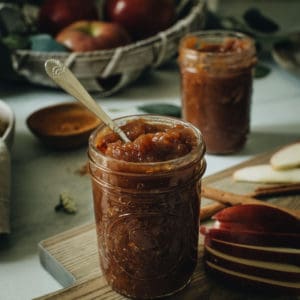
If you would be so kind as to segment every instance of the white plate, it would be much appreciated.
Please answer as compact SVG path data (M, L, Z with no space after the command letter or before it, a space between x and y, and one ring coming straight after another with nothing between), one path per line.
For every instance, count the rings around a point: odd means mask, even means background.
M0 135L0 139L4 141L9 149L11 149L13 143L15 126L15 117L14 113L10 107L4 102L0 100L0 120L1 120L7 123L8 125L3 135L1 137Z

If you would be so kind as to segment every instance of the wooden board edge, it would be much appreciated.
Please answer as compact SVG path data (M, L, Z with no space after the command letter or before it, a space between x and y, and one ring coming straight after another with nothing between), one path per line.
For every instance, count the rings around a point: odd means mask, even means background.
M47 247L58 242L66 240L83 233L95 229L95 223L88 223L90 224L81 225L63 232L41 241L38 245L38 254L40 262L44 269L53 276L53 278L59 282L63 287L67 287L74 284L76 282L76 278L68 270L64 268L50 252Z
M111 293L116 293L111 290L111 289L107 284L105 279L104 279L103 275L96 275L96 276L88 278L75 284L57 291L32 299L33 300L54 300L58 299L62 300L71 299L81 299L81 297L85 297L88 293L92 294L98 290L101 289L106 289ZM79 291L80 295L77 295Z
M56 259L42 244L43 243L39 243L38 246L38 253L40 262L44 269L53 276L54 279L60 283L63 287L67 287L75 283L76 282L76 278L59 263Z
M50 245L55 241L56 243L64 240L67 238L71 238L80 234L88 231L94 227L95 227L95 223L93 222L90 223L82 225L79 225L75 227L65 231L57 234L53 236L43 240L39 243L43 248L45 248L49 245Z

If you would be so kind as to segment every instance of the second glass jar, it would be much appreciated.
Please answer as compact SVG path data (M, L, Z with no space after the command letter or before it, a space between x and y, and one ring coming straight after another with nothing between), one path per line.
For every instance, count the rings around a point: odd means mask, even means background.
M183 118L198 127L202 132L208 153L217 154L224 154L236 152L242 148L246 141L250 125L250 116L252 89L252 69L256 62L256 54L254 42L251 38L241 33L226 31L208 31L210 30L190 34L181 40L179 52L179 62L181 74L181 95L182 102Z

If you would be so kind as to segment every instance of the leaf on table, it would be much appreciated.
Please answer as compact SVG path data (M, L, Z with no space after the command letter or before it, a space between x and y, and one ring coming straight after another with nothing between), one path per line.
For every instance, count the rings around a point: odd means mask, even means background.
M261 63L258 63L255 68L254 71L254 78L261 79L259 78L263 78L269 75L271 71L271 69L267 66Z
M162 115L177 117L181 117L181 107L176 105L164 103L158 103L160 104L155 103L157 104L150 104L139 106L138 105L138 110L142 111L146 113Z
M245 11L243 17L248 26L253 29L262 33L273 33L277 32L280 28L278 24L273 20L269 18L264 15L256 8L249 8L249 9Z

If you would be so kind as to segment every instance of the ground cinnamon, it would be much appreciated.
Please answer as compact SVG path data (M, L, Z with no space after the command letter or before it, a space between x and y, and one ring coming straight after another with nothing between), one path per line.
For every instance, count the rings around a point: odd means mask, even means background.
M66 104L58 105L46 108L41 110L37 112L30 118L28 120L30 127L36 131L46 136L62 136L74 134L85 131L93 127L96 127L100 122L93 114L86 109L76 103Z

